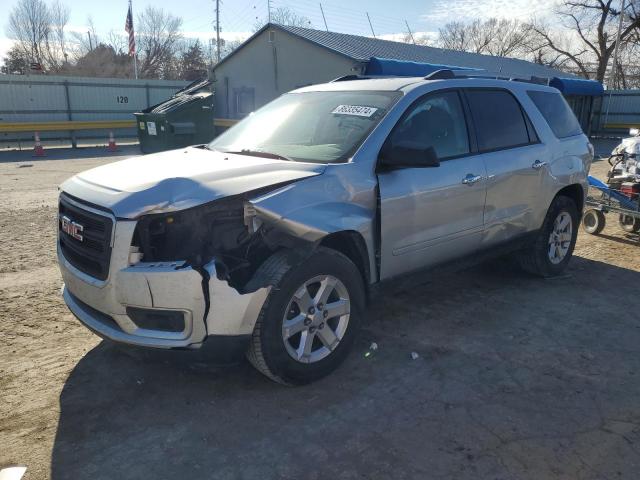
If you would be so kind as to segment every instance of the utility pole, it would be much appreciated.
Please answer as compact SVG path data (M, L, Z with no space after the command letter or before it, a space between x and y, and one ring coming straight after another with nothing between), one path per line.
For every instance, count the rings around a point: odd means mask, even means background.
M267 0L268 12L268 22L270 25L271 21L271 4L270 0Z
M219 63L221 58L220 57L221 53L220 44L220 33L219 16L220 0L215 0L216 2L216 41L217 59L217 63Z
M366 14L372 33L374 38L377 38L374 31L370 18L368 12L366 12Z
M94 50L93 49L91 35L90 31L87 31L88 38L89 42L90 51Z
M613 77L612 84L613 82L612 88L616 87L615 86L615 82L618 78L619 62L619 57L618 55L619 51L619 47L624 16L625 4L625 0L621 0L621 6L619 22L616 38L616 43L614 53L614 68L612 77Z
M415 45L416 43L411 30L410 28L407 20L405 20L405 22L408 32L413 44Z
M327 32L329 31L326 20L322 5L320 2L319 4L322 16L324 22L325 28Z

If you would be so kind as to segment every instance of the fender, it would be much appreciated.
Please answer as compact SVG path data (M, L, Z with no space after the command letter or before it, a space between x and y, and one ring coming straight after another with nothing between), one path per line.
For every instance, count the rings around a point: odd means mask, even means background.
M375 177L363 178L362 171L357 169L353 163L329 165L323 175L303 179L258 197L248 200L255 210L256 217L266 224L286 234L308 242L318 242L328 235L344 231L354 231L360 234L364 240L368 253L369 268L373 278L378 277L375 259L376 244L375 239L375 227L377 216L377 200L376 195L377 187Z

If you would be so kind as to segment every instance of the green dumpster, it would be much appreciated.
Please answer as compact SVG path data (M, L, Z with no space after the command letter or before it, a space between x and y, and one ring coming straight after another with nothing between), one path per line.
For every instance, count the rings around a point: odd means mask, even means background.
M172 96L169 100L153 106L134 114L136 118L138 136L142 153L150 153L210 142L214 137L214 125L213 94L209 89L212 81L206 80L192 83Z

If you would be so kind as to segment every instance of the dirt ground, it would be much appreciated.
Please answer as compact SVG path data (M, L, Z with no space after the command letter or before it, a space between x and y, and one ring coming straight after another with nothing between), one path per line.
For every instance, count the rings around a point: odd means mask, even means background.
M497 261L462 272L441 276L427 284L376 299L352 355L336 373L308 387L289 389L270 382L246 364L212 367L202 355L186 352L153 352L124 349L100 340L70 315L60 297L61 279L55 264L56 186L73 173L116 159L95 148L76 152L63 150L36 161L27 153L0 153L0 467L16 463L27 466L26 479L137 479L141 478L300 479L636 479L640 477L640 247L638 239L620 232L612 215L603 236L580 234L574 258L566 276L549 280L535 279L514 270L508 262ZM607 165L599 161L591 171L602 178ZM365 357L372 340L379 349Z

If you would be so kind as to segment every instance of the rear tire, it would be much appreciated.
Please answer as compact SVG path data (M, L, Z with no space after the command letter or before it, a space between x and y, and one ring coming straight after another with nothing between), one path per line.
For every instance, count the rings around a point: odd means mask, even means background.
M344 254L320 246L314 253L292 265L290 256L285 252L276 253L261 266L252 281L260 285L272 285L272 289L258 317L246 357L254 367L270 379L286 385L301 385L320 379L335 370L344 360L352 347L365 305L365 289L362 277L357 267ZM327 292L325 300L321 292Z
M619 224L622 230L628 233L636 233L640 231L640 218L635 218L629 215L619 214Z
M606 219L604 214L602 211L594 209L589 209L584 213L582 222L583 230L587 233L594 235L601 233L604 228L606 223Z
M549 208L542 226L535 240L531 246L521 252L519 256L520 264L524 270L535 275L546 277L557 276L564 271L570 260L575 246L579 221L579 214L575 203L571 198L561 195L554 198Z

